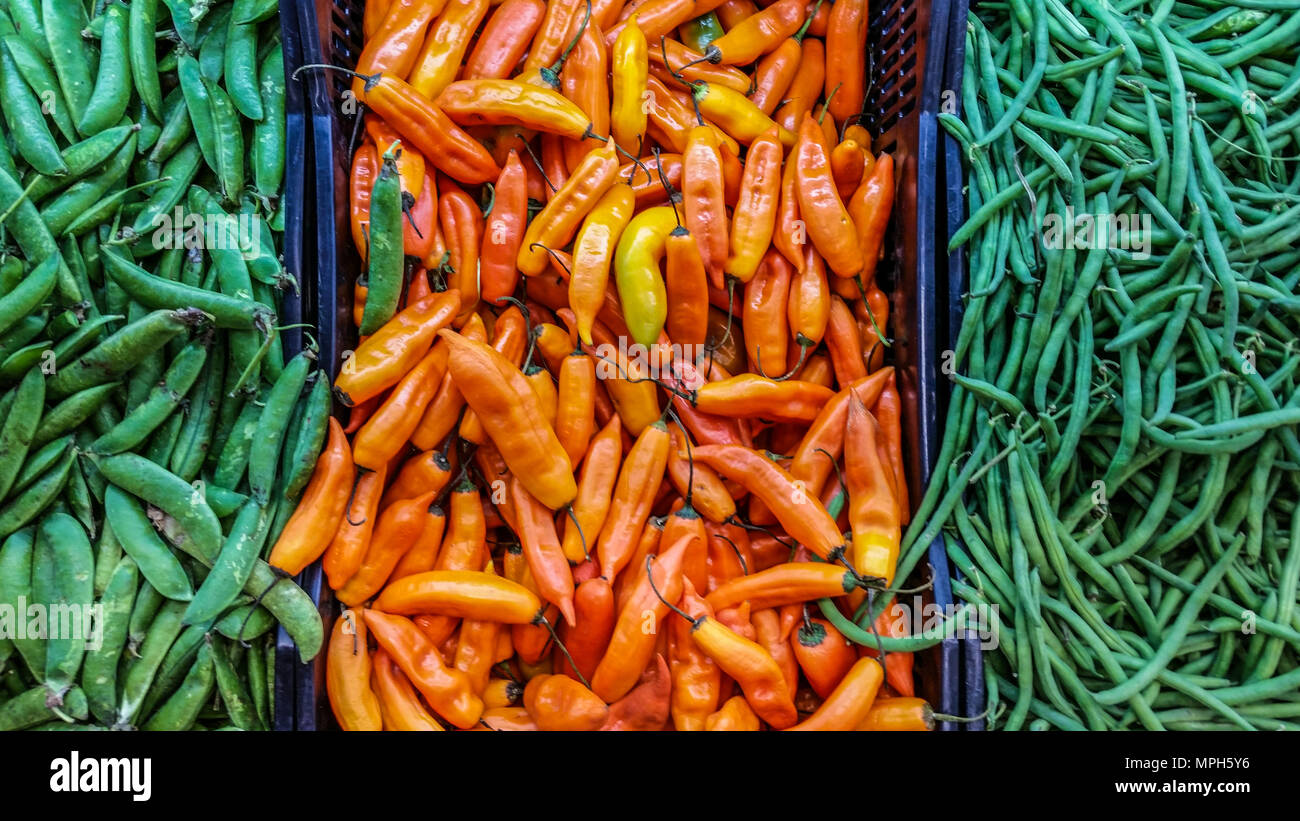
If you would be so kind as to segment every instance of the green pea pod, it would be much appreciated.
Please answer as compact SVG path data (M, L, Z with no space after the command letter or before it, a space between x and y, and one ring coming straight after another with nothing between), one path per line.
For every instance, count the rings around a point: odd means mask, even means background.
M285 483L283 495L287 499L295 499L309 481L326 436L331 410L331 395L329 382L323 371L318 371L315 382L308 394L302 418L303 422L299 436L293 444L293 453Z
M249 229L247 237L241 237L245 242L243 251L250 276L257 283L270 286L280 286L284 281L284 270L280 263L275 245L275 236L263 217L256 210L251 199L245 197L239 218L242 225L247 225Z
M96 719L106 725L111 725L116 718L117 696L117 677L121 655L127 643L129 622L139 583L139 574L135 563L130 556L123 556L113 569L110 580L99 601L97 637L96 644L88 649L83 665L81 685L86 695L89 709Z
M249 486L254 500L264 505L269 498L275 482L276 471L284 443L284 435L294 408L305 384L306 379L315 356L309 349L297 355L288 365L269 393L260 417L248 466Z
M31 689L0 705L0 731L21 730L33 728L55 719L63 721L86 719L89 715L86 697L80 687L73 687L63 695L62 703L52 706L47 703L49 692L43 685Z
M258 716L255 705L231 658L229 646L225 640L209 636L207 640L211 651L217 684L223 704L230 716L232 722L238 729L250 731L266 729Z
M96 596L102 596L109 583L118 563L125 554L119 541L105 520L100 530L99 538L95 553L95 568L94 587ZM98 497L102 503L102 492Z
M110 456L87 455L111 483L156 507L163 513L175 520L176 527L172 529L173 543L188 554L209 565L218 554L222 540L220 524L216 516L196 489L183 479L136 454L126 453Z
M32 674L39 680L44 675L46 651L45 641L41 638L28 635L26 604L33 603L32 577L35 543L35 528L24 528L7 537L0 546L0 601L14 608L15 616L22 624L15 624L15 633L12 639L15 648Z
M124 411L128 415L144 402L152 390L161 380L163 371L166 366L166 358L172 346L186 344L185 340L178 337L169 341L166 347L155 351L146 356L131 370L127 386L127 396ZM128 322L137 321L149 310L133 300L128 311Z
M218 328L245 330L268 328L275 323L275 314L271 308L247 298L215 293L181 282L170 282L154 276L121 255L117 250L105 248L102 252L106 273L134 299L150 308L159 309L193 307L211 316Z
M53 291L56 283L59 257L55 256L43 260L17 287L0 299L0 332L6 331L22 318L34 312Z
M64 175L67 171L56 142L47 125L41 103L20 74L17 63L6 44L0 47L0 103L3 107L3 115L18 151L24 160L41 174Z
M202 75L197 60L189 55L183 54L178 57L177 73L194 133L198 140L205 161L209 167L215 170L219 168L216 139L216 134L208 88Z
M124 316L111 314L96 317L83 323L71 334L58 342L53 349L56 362L73 360L94 345L96 340L104 331L107 327L125 318Z
M168 601L163 603L151 622L139 649L139 655L127 670L117 708L117 726L133 726L137 719L140 709L165 656L184 628L181 622L181 616L186 604L181 602Z
M243 237L251 235L253 226L227 213L210 193L197 186L192 186L188 196L189 209L204 216L207 225L215 226L209 230L217 236L210 237L207 248L216 272L219 290L222 294L239 299L250 299L254 297L251 277L241 248L245 245ZM267 325L266 337L259 339L257 334L249 332L230 334L230 364L242 375L239 384L255 385L259 377L260 361L268 349L272 332Z
M67 506L70 513L81 525L91 538L95 538L96 532L95 502L91 499L91 491L81 464L74 460L69 472L68 480L64 492L64 502Z
M164 230L173 212L187 192L202 163L201 150L196 142L190 142L167 161L161 171L160 185L152 194L129 230L138 237L153 231Z
M127 177L134 159L138 140L137 133L132 133L124 144L99 171L75 183L42 207L40 213L42 221L53 235L62 235L77 217L103 199L105 195Z
M57 512L44 518L38 528L37 557L39 562L42 546L48 544L56 572L54 578L54 597L48 599L50 637L47 641L45 683L55 697L61 699L76 681L90 636L89 613L94 600L93 590L94 554L84 528L72 516ZM60 614L57 638L55 634L55 613Z
M173 181L169 177L149 180L119 190L96 203L73 220L64 230L64 235L79 236L108 223L116 221L125 201L130 194L141 189L161 187L164 194ZM150 204L155 201L151 197Z
M276 44L259 68L259 78L264 116L261 121L254 125L253 134L252 157L254 186L265 202L272 203L277 202L283 183L285 164L286 127L285 104L285 79L282 47Z
M137 94L156 118L162 119L162 99L158 65L156 58L157 0L131 0L129 11L129 50L130 72Z
M181 89L177 86L167 97L163 103L164 112L159 136L148 156L149 162L161 169L161 165L174 153L189 142L194 133L192 124Z
M223 488L213 484L207 484L205 488L205 497L218 517L223 519L235 513L247 502L249 497L245 494Z
M204 642L204 638L208 629L208 625L192 625L185 628L170 648L160 665L139 712L139 716L151 716L157 707L176 691L192 666Z
M0 201L6 210L12 206L12 212L3 224L22 250L25 258L44 260L52 256L57 256L59 265L57 285L60 295L67 303L81 302L82 296L71 271L63 260L54 236L43 221L35 205L26 198L14 175L0 168Z
M305 663L313 659L320 650L323 640L323 626L320 615L310 596L291 580L281 575L264 561L258 560L255 564L244 590L256 598L279 622L298 647L300 659Z
M66 483L75 455L73 451L67 450L60 460L48 471L28 487L12 496L0 509L0 537L7 536L30 522L57 498Z
M193 387L188 398L188 410L169 464L171 471L187 482L192 482L199 474L211 443L218 407L222 393L221 388L226 366L225 348L218 346L211 352L205 378Z
M18 35L38 52L45 61L51 60L51 51L46 36L42 17L40 0L10 0L7 7Z
M50 49L53 66L74 120L79 123L90 100L93 84L89 53L80 34L88 22L82 5L78 3L71 4L57 0L42 0L42 20Z
M131 99L132 81L132 61L129 55L128 8L111 1L104 10L105 24L98 67L98 74L91 94L77 124L78 130L84 134L98 133L121 120Z
M39 423L44 402L45 378L39 369L31 369L16 389L12 407L7 412L0 429L0 499L6 498L18 475L26 458Z
M214 168L226 203L237 204L245 182L245 153L242 122L239 112L225 90L205 78L213 124L217 164Z
M186 730L192 727L200 712L208 701L214 686L214 673L212 655L209 647L205 645L199 649L196 660L179 688L143 726L143 730Z
M198 42L198 27L212 4L209 0L162 0L170 11L174 28L183 43L192 49Z
M278 331L273 329L270 335L270 342L262 361L261 376L263 381L272 384L280 378L285 366L283 340ZM265 304L276 304L280 303L279 294L275 287L256 280L253 284L255 297Z
M268 728L271 724L268 701L266 658L264 651L255 643L246 654L246 678L254 705L260 721Z
M73 332L80 326L82 320L78 313L85 306L77 306L77 310L69 309L61 311L50 320L47 332L50 339L56 342Z
M392 318L399 303L403 281L402 198L394 151L390 148L384 155L381 170L373 186L371 200L367 278L368 286L359 334L371 335Z
M139 657L137 651L145 640L150 626L159 610L167 599L155 590L147 581L142 579L136 598L131 610L131 615L128 624L128 645L132 657Z
M72 431L86 421L109 397L118 387L118 383L107 383L80 391L68 397L49 410L43 417L32 441L33 447L40 447Z
M247 24L261 22L269 19L277 13L279 4L274 0L236 0L233 4L233 19L240 24Z
M143 453L146 458L161 467L165 467L169 461L184 420L184 414L172 414L163 425L151 437Z
M10 490L14 493L24 490L59 462L73 442L73 437L65 436L48 444L29 455L22 465L22 469Z
M59 87L57 78L49 64L47 55L43 55L32 43L21 35L4 36L4 43L13 59L19 73L40 102L42 110L47 112L67 142L75 143L79 137Z
M188 577L176 556L157 534L143 508L135 498L111 483L106 489L104 514L125 551L136 563L142 576L163 596L176 601L190 601L193 597L193 590Z
M207 346L199 339L188 343L167 368L160 384L154 385L146 399L126 415L118 425L95 440L89 448L96 453L110 455L132 449L140 444L175 412L201 372L207 359Z
M184 617L187 624L194 624L215 620L234 600L242 590L255 563L259 558L270 520L269 512L254 500L250 500L241 509L210 572L197 591Z
M27 345L45 330L49 312L43 309L41 312L22 318L17 324L0 336L0 362L6 359L14 353Z
M220 467L221 457L237 421L249 404L255 401L259 407L266 388L264 382L257 387L255 394L251 385L248 391L238 390L242 375L233 368L227 368L222 389L222 399L217 415L212 440L204 466L213 476L215 483L215 472ZM233 485L221 485L228 488Z
M47 353L52 345L48 340L40 340L16 351L0 363L0 380L7 382L14 380L31 369L39 365L47 367L48 358Z
M225 68L225 54L230 28L230 6L222 5L206 18L200 34L201 42L198 52L198 60L202 76L215 83L220 82Z
M51 398L59 399L88 388L119 379L142 357L164 346L171 338L205 321L204 313L196 307L174 311L155 310L134 323L130 323L101 342L70 365L59 367L46 388Z
M214 625L213 629L225 637L235 641L248 641L265 634L275 623L274 617L264 608L252 602L229 609Z
M260 419L261 409L265 404L264 398L261 402L248 401L241 409L221 450L213 476L212 483L218 487L230 489L238 487L244 475Z
M25 276L26 270L22 261L15 256L7 256L0 264L0 297L12 291Z
M224 52L224 82L232 103L238 111L250 120L261 121L265 116L261 96L258 73L247 69L257 65L258 28L256 24L240 24L231 17Z

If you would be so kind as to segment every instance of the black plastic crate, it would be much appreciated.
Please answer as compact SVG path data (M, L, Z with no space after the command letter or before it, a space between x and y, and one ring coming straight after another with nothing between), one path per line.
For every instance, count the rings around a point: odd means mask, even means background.
M869 11L867 98L862 124L876 137L872 153L889 152L895 159L896 193L892 230L877 275L891 294L892 363L898 369L911 500L916 504L928 482L939 443L940 402L948 393L938 374L941 333L946 335L946 284L939 281L946 266L939 229L943 199L937 187L940 159L937 116L946 76L944 56L948 48L951 3L967 0L892 0ZM350 313L353 287L360 269L349 228L348 195L351 155L358 136L360 104L350 93L351 78L342 72L312 71L301 76L310 114L309 156L314 188L314 300L304 314L314 317L320 331L321 363L333 372L357 339ZM295 9L302 40L302 63L321 63L352 69L361 50L363 0L294 0L281 6ZM918 691L942 713L963 714L962 646L972 642L952 638L920 656L917 666ZM297 701L296 730L314 730L334 726L324 687L324 654L309 666L299 665L294 685ZM952 604L949 566L941 540L929 547L933 603L944 609ZM318 604L328 632L335 615L334 599L317 563L299 579ZM939 729L955 729L955 725L944 722Z

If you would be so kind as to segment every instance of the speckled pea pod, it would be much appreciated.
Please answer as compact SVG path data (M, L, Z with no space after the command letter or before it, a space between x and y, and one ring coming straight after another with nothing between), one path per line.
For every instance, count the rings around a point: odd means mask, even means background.
M221 530L219 521L198 490L178 476L137 454L125 453L103 457L90 454L91 459L110 482L155 507L175 521L170 534L173 543L182 550L209 566L218 554L222 540Z
M143 726L143 730L187 730L193 725L212 692L215 679L211 649L205 645L199 649L196 660L178 689Z
M90 627L88 617L94 602L93 587L94 559L92 548L80 523L70 515L57 512L44 518L38 527L37 562L41 559L43 546L47 545L54 569L52 596L42 599L51 609L51 620L60 607L66 615L60 620L59 636L46 639L45 683L53 698L60 701L76 680L85 653Z
M100 621L98 646L89 649L84 662L81 681L91 713L102 723L110 724L116 719L116 701L117 679L120 657L127 643L129 623L139 583L139 574L135 563L130 556L123 556L114 566L109 583L100 599L98 617Z

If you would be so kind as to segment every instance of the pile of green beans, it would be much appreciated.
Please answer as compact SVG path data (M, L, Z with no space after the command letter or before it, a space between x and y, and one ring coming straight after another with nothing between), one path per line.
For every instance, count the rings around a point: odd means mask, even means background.
M1300 297L1300 0L1009 0L979 3L968 20L960 116L940 115L965 157L968 217L950 246L969 245L969 280L952 361L953 391L935 476L904 542L903 577L938 537L964 578L953 585L959 599L997 609L998 647L984 654L991 726L1007 729L1300 729L1300 436ZM1070 213L1099 215L1092 234L1062 232Z
M322 622L308 594L263 560L295 508L324 441L330 406L329 387L310 349L286 358L276 319L286 289L297 287L279 257L284 226L285 78L276 3L263 0L6 0L0 11L0 546L0 729L268 729L274 725L275 625L284 626L304 661L317 655L323 640Z

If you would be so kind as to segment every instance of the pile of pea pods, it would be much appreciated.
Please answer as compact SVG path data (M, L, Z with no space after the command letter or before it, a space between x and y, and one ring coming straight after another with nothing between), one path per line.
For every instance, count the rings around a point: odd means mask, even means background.
M330 408L328 380L320 377L313 350L285 351L277 324L283 297L298 286L278 255L285 222L285 78L276 1L246 0L8 0L0 5L0 439L0 729L268 729L274 725L274 626L283 625L305 661L316 655L323 639L320 617L307 593L262 560L295 507L323 442Z

